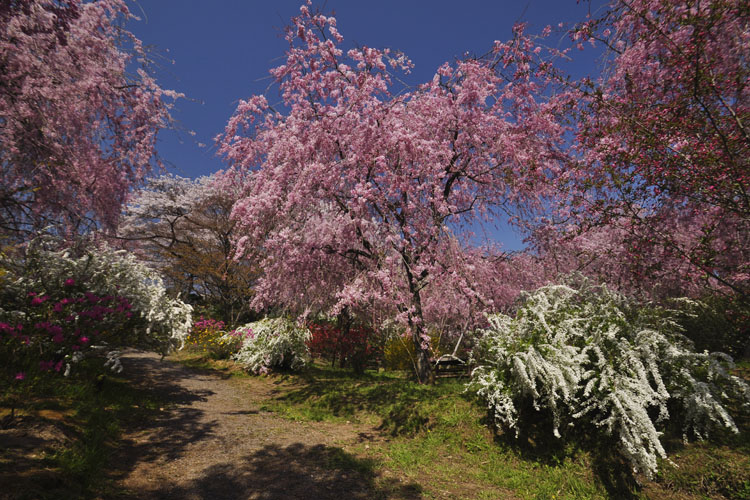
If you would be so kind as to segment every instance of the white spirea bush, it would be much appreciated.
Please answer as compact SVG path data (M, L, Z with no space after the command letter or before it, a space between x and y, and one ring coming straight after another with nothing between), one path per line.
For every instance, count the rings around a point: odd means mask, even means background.
M523 414L523 409L548 410L552 416L552 432L558 437L575 428L596 428L617 440L620 450L635 470L650 476L657 472L657 457L667 458L660 440L662 426L671 418L681 422L685 437L705 438L712 427L724 427L736 433L738 429L725 406L729 397L750 404L750 390L742 380L729 372L734 367L731 358L723 353L695 353L669 311L650 305L640 306L602 286L584 284L576 288L560 285L546 286L528 295L514 318L500 314L488 316L490 327L485 330L473 355L476 365L470 385L486 403L498 427L518 433L524 418L539 418L532 412Z
M309 352L306 343L311 337L310 330L303 326L299 326L294 322L286 318L266 318L237 328L236 333L240 335L243 340L239 351L232 358L254 374L267 374L270 370L279 368L297 370L303 368L309 360Z

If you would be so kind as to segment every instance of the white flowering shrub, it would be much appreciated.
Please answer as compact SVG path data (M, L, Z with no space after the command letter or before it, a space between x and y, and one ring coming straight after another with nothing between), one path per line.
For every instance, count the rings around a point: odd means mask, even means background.
M107 359L106 365L115 370L121 369L118 357L120 347L131 346L158 350L163 353L182 345L192 326L191 306L168 296L162 281L155 272L125 252L105 247L55 250L56 241L38 239L30 242L22 255L12 258L4 256L0 261L0 357L4 358L8 376L23 380L27 370L36 370L69 373L71 365L88 353L103 352Z
M286 318L265 318L258 321L250 323L236 329L233 334L242 338L242 346L233 359L242 365L249 371L256 374L265 374L274 369L283 369L298 370L304 367L309 359L309 351L306 343L310 340L311 334L308 328L301 326Z
M669 311L652 306L640 306L602 286L591 286L585 283L576 288L562 285L546 286L528 295L514 318L500 314L488 316L490 327L485 330L473 354L473 360L478 366L473 372L471 386L486 403L498 427L518 433L526 418L538 418L540 414L524 409L545 410L552 414L552 432L557 438L576 429L589 431L592 427L617 441L620 450L635 470L650 476L657 471L657 457L667 458L659 437L668 420L679 421L686 439L690 436L704 438L712 428L720 427L739 432L725 406L729 398L750 404L750 390L742 380L729 372L734 367L731 358L723 353L694 352Z

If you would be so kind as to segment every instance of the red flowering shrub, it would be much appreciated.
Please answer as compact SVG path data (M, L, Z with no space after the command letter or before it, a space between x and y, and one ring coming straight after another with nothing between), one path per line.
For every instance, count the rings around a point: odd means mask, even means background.
M331 323L311 323L307 326L312 333L312 337L307 344L312 356L331 361L333 367L338 359L340 367L350 366L356 371L362 371L367 361L375 355L376 351L371 344L372 330L362 326L350 326L348 330Z

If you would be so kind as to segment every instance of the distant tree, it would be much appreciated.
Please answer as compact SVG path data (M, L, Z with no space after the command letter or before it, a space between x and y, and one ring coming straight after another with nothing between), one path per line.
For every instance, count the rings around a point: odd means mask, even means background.
M91 2L76 0L12 0L0 2L0 230L7 237L26 239L35 231L56 223L58 231L76 232L93 226L113 228L131 187L140 182L156 163L154 148L158 131L170 123L169 106L180 94L160 88L146 70L147 58L139 40L120 25L131 16L124 0L102 0Z
M173 289L203 305L214 307L228 323L237 324L248 312L253 286L258 274L257 266L253 266L252 260L235 261L235 222L230 219L231 208L238 195L224 188L217 188L213 177L201 177L194 180L171 175L149 179L144 187L133 194L132 200L126 207L117 233L141 258L158 268Z
M469 290L472 259L452 259L458 236L469 233L466 223L496 212L524 213L540 207L549 183L561 167L556 150L565 134L557 119L562 105L569 104L556 99L534 99L538 79L528 69L527 47L498 43L490 56L443 65L432 80L412 91L395 92L390 69L407 70L411 64L403 55L365 47L343 51L334 18L312 13L304 6L287 31L288 49L286 63L272 70L283 100L284 109L274 109L264 95L242 101L227 126L219 149L237 172L255 171L232 212L238 226L240 252L248 245L263 245L263 271L254 304L259 305L280 289L318 286L309 278L321 270L320 280L332 287L336 301L331 311L381 304L409 332L417 354L417 378L424 383L432 379L424 305L427 288L439 277L452 280L457 290ZM326 267L313 267L325 259Z

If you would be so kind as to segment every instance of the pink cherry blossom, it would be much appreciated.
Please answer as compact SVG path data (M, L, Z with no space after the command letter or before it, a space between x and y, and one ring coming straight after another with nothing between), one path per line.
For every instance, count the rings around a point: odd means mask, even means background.
M3 214L3 227L22 236L35 228L59 222L65 230L77 230L100 223L106 228L114 225L131 186L138 184L157 163L154 149L158 131L170 123L169 106L179 94L160 88L146 70L132 67L147 60L140 41L121 27L131 15L123 0L82 1L20 0L5 4L0 13L0 77L5 90L0 95L0 165L0 197Z
M560 119L566 96L546 97L538 79L529 69L531 41L499 43L488 57L443 64L431 80L415 89L402 89L395 83L397 71L408 71L412 63L405 57L369 47L342 49L343 38L337 26L333 39L326 37L335 20L303 8L286 32L289 45L285 63L271 70L284 106L271 108L274 99L256 95L241 101L220 139L220 151L231 165L223 183L244 193L231 211L238 230L237 256L260 248L265 272L256 285L253 303L258 309L279 303L304 315L320 311L394 320L409 330L418 356L418 376L423 382L431 379L429 346L424 341L430 314L457 313L447 301L472 305L470 324L494 303L492 286L476 286L477 280L490 280L499 275L496 263L505 260L492 250L476 251L467 244L472 223L490 219L493 213L515 211L528 214L542 209L553 178L563 169L562 151L566 130Z

